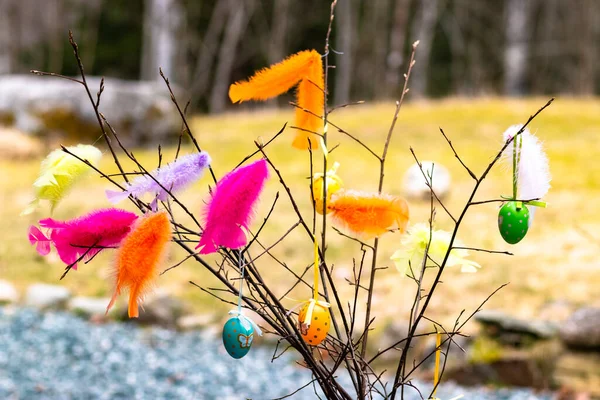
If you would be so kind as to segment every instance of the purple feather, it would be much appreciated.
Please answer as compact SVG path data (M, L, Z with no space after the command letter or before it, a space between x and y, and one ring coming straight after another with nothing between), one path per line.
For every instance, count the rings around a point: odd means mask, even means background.
M170 163L151 172L152 177L146 175L138 177L128 184L126 184L126 191L120 192L107 190L106 194L109 201L114 204L118 203L131 195L138 199L146 193L150 193L154 195L154 199L151 205L156 212L158 200L166 201L168 196L166 189L172 193L180 191L184 189L203 175L204 171L211 163L211 159L207 152L200 152L181 157Z

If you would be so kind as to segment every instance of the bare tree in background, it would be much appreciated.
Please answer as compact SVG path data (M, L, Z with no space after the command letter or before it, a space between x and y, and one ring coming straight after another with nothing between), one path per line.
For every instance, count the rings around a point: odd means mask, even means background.
M355 33L355 19L353 13L353 0L339 0L337 7L338 11L336 19L336 39L335 44L336 50L343 53L335 57L336 70L335 79L334 100L335 104L345 104L349 102L352 81L353 50L353 41Z
M177 83L176 63L179 52L178 45L180 38L178 37L179 29L183 21L183 15L184 11L178 0L145 0L144 4L145 8L144 13L144 34L141 71L141 78L144 80L159 80L160 77L158 73L159 67Z
M530 19L531 0L507 0L506 5L505 37L506 43L504 54L504 93L508 95L523 95L525 91L526 74L527 70L528 42L532 31L529 29Z
M0 3L0 74L7 74L11 72L12 68L14 52L12 48L12 41L10 40L11 26L12 19L15 9L12 4L12 0L2 0Z
M224 111L227 101L228 87L230 83L231 72L233 68L236 55L236 50L243 35L254 10L255 4L255 0L229 0L229 15L225 29L224 37L220 48L213 87L211 92L210 99L209 108L211 112L220 112Z
M389 51L386 58L386 64L387 68L385 78L385 90L386 96L390 97L399 93L401 89L400 85L403 81L401 68L404 60L404 45L406 40L407 28L410 0L395 0L394 12L393 19L390 31L389 44Z
M440 4L440 0L422 0L419 5L412 36L419 39L419 56L418 60L420 67L415 71L411 90L413 97L422 97L426 95L427 85L427 80L430 62L429 61L435 30L435 26L438 19L438 12Z

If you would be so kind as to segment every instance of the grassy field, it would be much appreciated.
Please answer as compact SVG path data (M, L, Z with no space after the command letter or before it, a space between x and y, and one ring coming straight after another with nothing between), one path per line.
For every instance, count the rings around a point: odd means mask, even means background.
M531 128L545 143L553 174L552 188L547 198L550 207L539 211L527 237L515 247L504 243L497 230L497 203L475 207L468 214L458 237L469 246L515 252L513 257L478 253L471 256L484 267L476 274L462 274L456 270L448 270L438 293L431 303L430 317L452 320L463 308L470 311L500 284L511 283L489 302L488 308L502 309L521 317L538 317L547 303L563 299L574 305L599 303L600 267L598 260L600 241L600 214L595 204L600 192L598 181L600 174L598 135L600 127L600 101L596 99L579 100L560 98L531 124ZM482 172L502 145L502 132L510 125L523 122L547 100L538 98L523 100L486 99L473 101L457 99L406 104L401 112L391 145L384 188L387 193L402 195L402 174L413 162L409 147L413 147L419 159L440 162L450 170L453 180L452 191L447 201L451 212L458 213L471 191L473 182L458 163L438 131L441 126L450 137L461 156L476 174ZM12 281L22 289L34 281L57 283L63 268L56 257L39 258L26 239L27 226L48 215L48 208L31 217L17 216L31 198L31 185L38 171L39 160L23 162L1 160L0 200L1 206L0 277ZM267 141L287 121L291 121L293 113L281 111L254 111L193 118L193 130L201 146L212 154L215 172L219 177L236 165L243 156L254 150L253 140ZM376 329L407 313L415 287L410 281L401 279L389 260L400 239L399 234L387 234L381 241L379 265L393 267L379 273L375 287ZM335 111L331 120L376 149L381 149L394 111L392 102L352 107ZM290 185L305 218L310 221L308 154L289 148L294 132L289 129L266 149ZM378 172L377 161L348 138L334 131L330 135L330 146L341 144L330 157L342 163L339 173L348 188L376 191ZM197 264L190 261L160 277L158 286L187 300L194 310L210 312L228 308L187 283L191 279L204 286L216 286L215 281ZM113 254L105 254L67 276L61 283L80 295L109 295L113 289L109 279ZM103 192L110 184L95 175L85 180L59 205L54 218L71 218L107 204ZM270 245L297 220L277 179L271 179L258 210L257 226L268 210L277 190L282 194L269 227L265 230L263 244ZM335 264L334 276L340 283L343 297L349 300L350 287L343 280L351 274L352 258L361 255L358 246L329 229L328 261ZM297 229L273 251L296 271L302 271L311 262L312 247L304 231ZM496 167L481 188L478 200L488 199L510 194L510 172ZM279 293L284 293L294 278L269 258L263 256L258 266ZM198 214L211 180L206 176L182 196L192 210ZM411 202L411 223L426 221L430 210L427 202ZM157 165L157 151L140 150L135 153L149 169ZM449 229L451 223L440 208L437 227ZM293 299L309 298L311 292L305 287L290 294ZM173 249L165 267L181 259L182 253ZM107 153L101 166L106 170L116 172ZM596 237L595 241L585 237L580 228ZM174 154L174 148L166 150L166 161ZM286 305L296 305L292 299Z

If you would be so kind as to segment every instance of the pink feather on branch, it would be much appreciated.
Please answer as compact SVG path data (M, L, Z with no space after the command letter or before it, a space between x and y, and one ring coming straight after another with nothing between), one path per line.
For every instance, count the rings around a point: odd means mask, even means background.
M94 211L81 217L66 221L58 221L51 218L44 219L39 221L40 226L48 232L45 234L35 226L31 226L29 230L29 240L31 244L36 246L36 249L40 255L47 255L50 251L50 244L54 245L60 258L65 264L70 265L81 259L88 260L105 248L118 246L129 232L137 217L134 213L115 208L108 208ZM76 263L72 269L77 269Z
M217 184L205 209L205 228L197 248L202 247L200 254L208 254L216 252L220 246L232 249L239 249L247 244L246 235L242 228L248 229L254 215L253 210L261 193L269 174L267 163L263 158L250 164L235 169L223 177Z

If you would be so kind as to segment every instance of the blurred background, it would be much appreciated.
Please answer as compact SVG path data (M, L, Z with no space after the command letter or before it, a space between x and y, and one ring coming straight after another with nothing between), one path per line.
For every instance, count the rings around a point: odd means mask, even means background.
M351 99L377 100L397 97L409 46L417 37L420 41L419 67L415 72L412 87L413 97L549 94L590 95L599 92L598 40L600 33L600 4L593 0L476 0L341 0L338 5L332 47L344 55L331 57L336 66L330 89L335 103L344 103ZM1 0L0 6L0 74L26 73L32 68L66 74L77 73L66 38L67 29L72 29L82 49L82 57L88 74L135 80L157 80L160 65L173 82L187 88L195 106L204 111L219 112L228 106L226 89L230 82L247 76L256 69L280 60L289 54L308 48L322 50L330 2L317 0L296 1L288 0L46 0Z
M268 141L286 122L293 125L292 92L265 103L230 104L228 85L297 51L313 48L323 53L331 2L320 0L0 0L0 306L0 369L0 398L58 397L67 390L72 396L116 398L122 393L150 398L242 398L242 394L281 396L306 376L291 367L278 386L250 373L252 354L237 364L228 359L217 341L230 307L189 284L190 279L207 288L220 284L191 260L159 278L156 293L147 299L141 322L180 330L203 329L202 339L159 331L147 337L126 325L102 329L54 312L66 309L93 322L105 321L104 310L113 289L110 279L114 254L106 252L59 282L64 267L56 255L40 258L27 241L27 227L50 214L47 206L31 216L18 217L32 198L41 159L59 144L85 143L103 145L91 104L83 88L72 81L30 75L32 68L75 77L79 72L67 34L72 29L93 95L106 76L100 109L148 170L158 167L157 145L161 143L164 160L172 160L182 123L157 68L169 78L182 107L189 101L187 116L201 147L212 154L216 176L222 176L255 149L254 140ZM385 192L409 198L412 223L427 222L430 201L407 171L415 162L409 150L448 173L441 177L447 207L456 215L468 199L473 183L438 132L442 127L468 166L479 175L502 147L502 133L512 124L523 123L553 96L557 100L529 126L545 145L553 178L547 209L539 210L527 237L515 247L505 244L497 230L498 204L475 207L468 213L458 237L468 246L511 251L514 257L477 253L470 256L483 266L475 275L449 270L432 303L430 317L451 325L462 309L472 312L498 285L511 283L485 305L488 312L464 329L473 336L462 343L447 377L464 385L528 386L538 390L501 396L497 391L473 392L470 398L546 399L540 390L555 389L563 399L589 399L600 395L600 215L594 202L600 194L600 148L597 144L600 122L600 0L338 0L332 34L329 79L329 107L362 100L366 103L333 111L330 119L380 153L403 85L412 43L420 39L408 97L400 113L386 168ZM379 266L388 268L380 272L374 299L373 352L404 335L414 286L396 272L389 258L399 246L399 234L388 234L380 241ZM377 191L378 162L343 134L330 131L330 145L347 188ZM308 183L308 156L290 147L294 131L288 129L266 149L289 184L305 219L312 218ZM69 219L108 205L104 193L109 184L91 174L56 208L53 218ZM352 260L362 254L358 245L329 230L328 253L343 298L350 299L354 289L344 283L352 277ZM300 274L310 263L312 244L298 229L272 251ZM281 198L263 238L266 245L274 243L297 221L292 208ZM511 192L511 172L507 166L495 168L481 188L478 200L497 198ZM260 268L277 293L285 294L294 277L265 256ZM181 197L198 216L212 181L205 176ZM67 374L41 375L36 353L22 350L38 348L47 357L45 371L61 371L77 364L80 381ZM280 186L271 180L256 214L261 221ZM97 365L140 366L120 371L123 377L89 367L91 360ZM268 351L256 350L263 369L280 374ZM190 373L200 352L212 370ZM108 173L118 172L105 148L101 168ZM439 209L436 224L441 229L452 229L451 221ZM183 260L183 254L173 247L164 268ZM416 345L416 354L429 354L432 343L424 340ZM299 288L289 296L300 300L310 295L308 288ZM124 319L123 303L108 318ZM114 343L98 349L97 341L106 336ZM115 346L124 334L133 348ZM450 387L445 394L467 393L465 388ZM396 364L393 358L382 360L382 368ZM232 372L240 379L236 385L227 379ZM152 354L150 361L131 354ZM182 152L194 151L185 140ZM46 311L23 310L22 305Z

